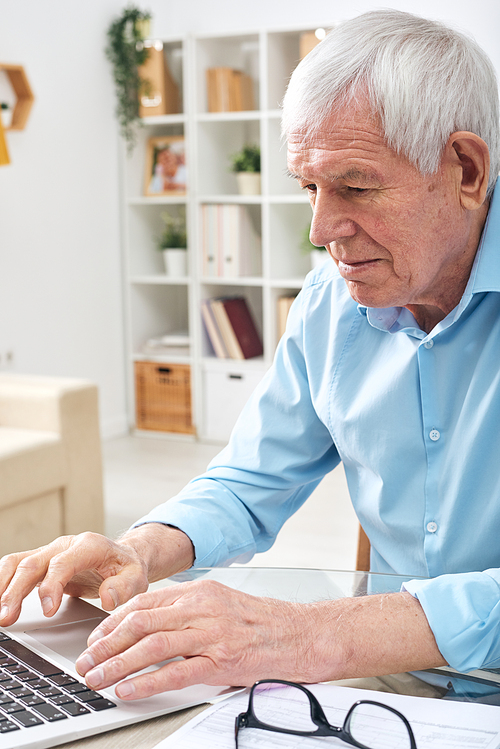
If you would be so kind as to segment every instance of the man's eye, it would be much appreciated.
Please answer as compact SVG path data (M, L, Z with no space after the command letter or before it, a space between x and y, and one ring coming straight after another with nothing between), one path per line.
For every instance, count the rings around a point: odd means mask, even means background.
M311 183L303 186L302 189L305 190L312 192L316 192L317 188L316 185Z
M368 192L369 191L367 188L363 188L355 187L348 186L347 189L350 193L356 194L360 194L360 195Z

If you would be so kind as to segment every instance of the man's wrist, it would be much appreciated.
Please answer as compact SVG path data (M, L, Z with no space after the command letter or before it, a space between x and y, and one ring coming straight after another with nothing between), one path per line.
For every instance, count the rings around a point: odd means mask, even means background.
M146 567L148 580L151 583L188 569L193 565L195 556L193 544L187 535L176 527L155 522L148 522L127 531L116 543L130 547L134 550Z

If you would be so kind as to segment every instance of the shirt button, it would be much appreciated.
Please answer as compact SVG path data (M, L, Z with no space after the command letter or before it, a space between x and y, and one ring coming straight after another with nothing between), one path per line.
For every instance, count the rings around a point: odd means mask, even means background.
M436 522L432 521L428 523L426 527L428 532L433 533L435 533L436 532L438 527Z
M425 342L424 341L424 346L426 349L430 349L433 347L434 343L435 342L431 339Z
M432 429L429 434L429 436L432 441L436 441L440 439L440 432L436 429Z

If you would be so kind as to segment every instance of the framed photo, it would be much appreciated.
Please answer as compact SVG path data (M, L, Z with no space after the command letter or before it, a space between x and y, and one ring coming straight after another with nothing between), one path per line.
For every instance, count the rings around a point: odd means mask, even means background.
M187 188L187 175L185 155L185 142L183 136L166 136L150 138L147 143L145 179L144 192L146 196L166 196L185 195Z

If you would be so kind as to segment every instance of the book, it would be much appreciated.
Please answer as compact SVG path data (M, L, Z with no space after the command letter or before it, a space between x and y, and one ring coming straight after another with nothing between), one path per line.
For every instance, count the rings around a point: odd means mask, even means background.
M248 305L244 297L234 297L220 300L221 305L236 339L241 356L233 357L247 359L263 355L263 345Z
M222 299L213 299L210 303L214 318L218 327L229 356L229 358L240 360L245 358L229 319L225 311L224 304Z
M221 66L222 67L208 68L206 72L207 96L208 112L224 112L253 110L255 107L253 91L253 82L251 77L239 70Z
M208 337L215 353L218 358L230 358L218 325L214 317L210 300L203 300L201 306L202 318L204 322Z

